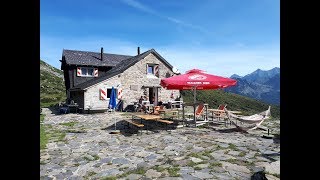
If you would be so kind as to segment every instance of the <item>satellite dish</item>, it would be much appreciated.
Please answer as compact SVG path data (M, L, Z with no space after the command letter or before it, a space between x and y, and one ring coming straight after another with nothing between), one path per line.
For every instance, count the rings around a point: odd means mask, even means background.
M178 74L180 73L178 69L175 67L172 68L173 73Z

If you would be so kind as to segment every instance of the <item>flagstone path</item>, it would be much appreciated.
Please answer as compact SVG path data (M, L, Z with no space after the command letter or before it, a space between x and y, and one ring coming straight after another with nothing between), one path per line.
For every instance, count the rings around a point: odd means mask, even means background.
M132 118L126 113L69 114L57 115L47 108L43 108L43 114L45 114L44 125L50 138L47 148L41 151L40 162L40 179L163 179L249 179L253 173L262 170L266 171L268 179L279 179L280 171L280 144L271 139L262 138L259 130L246 134L234 131L219 131L208 128L180 128L167 131L163 129L156 129L147 132L143 130L142 135L137 135L136 130L121 130L123 134L109 134L114 128L115 121L117 121L117 129L123 129L122 120Z

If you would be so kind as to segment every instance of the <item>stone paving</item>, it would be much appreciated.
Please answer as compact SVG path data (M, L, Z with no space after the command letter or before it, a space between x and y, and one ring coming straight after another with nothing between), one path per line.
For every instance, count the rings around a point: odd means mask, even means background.
M220 127L212 128L190 128L186 127L167 130L163 128L155 128L150 131L143 130L141 135L133 128L123 129L122 120L131 118L130 114L117 112L113 113L81 114L68 114L58 115L44 107L43 112L46 116L44 120L44 125L50 137L46 149L41 150L40 163L40 179L137 179L249 179L254 172L265 170L268 179L279 179L280 173L280 143L270 139L262 138L262 130L256 130L252 133L242 133L231 130L222 132ZM110 134L114 129L115 120L117 128L121 130L121 134Z

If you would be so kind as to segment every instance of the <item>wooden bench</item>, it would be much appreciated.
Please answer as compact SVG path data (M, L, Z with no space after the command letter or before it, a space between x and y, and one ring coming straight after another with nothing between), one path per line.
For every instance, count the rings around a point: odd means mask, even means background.
M160 122L167 124L166 125L166 131L167 129L168 124L172 124L175 122L171 121L162 119L160 119L155 121Z
M144 127L144 124L141 124L133 120L125 119L124 122L125 120L128 124L127 123L128 128L130 123L131 124L137 127L138 129L139 131L140 129L140 134L142 134L141 128Z
M157 120L158 122L162 122L168 124L173 124L174 122L173 121L165 120Z

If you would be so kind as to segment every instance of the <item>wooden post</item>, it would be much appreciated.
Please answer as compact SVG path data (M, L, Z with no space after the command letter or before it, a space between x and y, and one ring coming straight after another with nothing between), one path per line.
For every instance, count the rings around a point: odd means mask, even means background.
M184 109L184 103L182 103L182 116L183 128L185 124L185 117L184 119L185 114Z
M193 103L194 109L194 118L195 128L196 126L196 112L195 114L196 108L196 86L194 86L194 105Z

